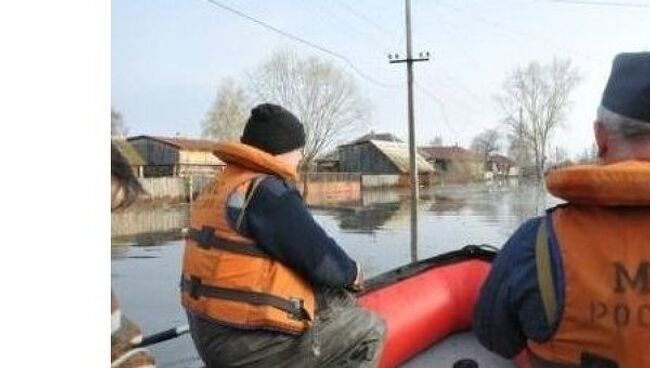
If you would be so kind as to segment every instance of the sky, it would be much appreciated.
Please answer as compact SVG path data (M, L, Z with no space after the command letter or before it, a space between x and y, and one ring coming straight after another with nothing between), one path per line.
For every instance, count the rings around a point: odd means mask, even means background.
M204 0L112 0L111 57L111 105L122 113L130 134L200 136L202 121L215 99L218 86L224 78L240 79L278 49L293 49L299 54L327 59L349 72L373 107L367 128L379 132L390 132L405 140L408 136L406 96L406 73L404 64L388 64L387 53L405 55L404 0L343 0L303 1L217 0L222 3L278 28L347 57L355 67L374 80L391 87L380 86L354 72L345 62L273 32ZM564 124L554 134L552 145L562 147L573 157L590 147L593 141L592 124L615 55L620 52L650 50L650 1L608 1L510 0L473 1L465 0L411 0L413 52L428 51L432 60L414 65L416 139L420 146L441 135L445 144L469 145L473 137L485 129L497 128L505 132L495 98L501 91L505 78L515 68L532 61L548 63L555 57L570 58L583 79L571 96L571 109Z

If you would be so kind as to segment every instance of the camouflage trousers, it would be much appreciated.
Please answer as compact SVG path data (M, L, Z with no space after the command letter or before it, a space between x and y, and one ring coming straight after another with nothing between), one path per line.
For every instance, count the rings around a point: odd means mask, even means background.
M307 332L299 336L261 330L249 331L227 327L188 313L188 317L193 341L202 359L209 368L244 367L355 367L369 368L377 366L385 334L385 325L378 316L357 306L355 297L345 291L335 290L325 290L318 294L319 306L313 327Z

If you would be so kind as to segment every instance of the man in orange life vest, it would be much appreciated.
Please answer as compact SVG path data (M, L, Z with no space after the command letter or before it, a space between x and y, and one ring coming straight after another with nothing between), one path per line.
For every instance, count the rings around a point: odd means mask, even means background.
M199 354L208 367L374 367L377 363L384 336L385 325L377 316L358 307L355 298L346 290L355 290L361 286L361 269L312 218L294 185L297 178L296 170L305 141L304 127L293 114L278 105L263 104L254 108L239 143L221 143L214 153L227 164L225 171L200 195L192 209L192 219L185 250L181 284L183 305L187 311L192 337Z
M546 185L550 193L569 202L546 211L546 215L524 223L503 247L482 290L475 314L475 332L484 346L506 357L512 357L526 347L533 367L595 367L650 368L650 52L620 54L614 60L610 77L604 92L594 129L601 164L570 167L549 172L546 177Z

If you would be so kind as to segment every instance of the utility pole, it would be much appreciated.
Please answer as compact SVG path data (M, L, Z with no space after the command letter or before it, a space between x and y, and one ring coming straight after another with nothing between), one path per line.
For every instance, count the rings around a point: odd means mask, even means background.
M410 0L405 0L406 34L406 59L401 59L398 54L388 56L390 63L406 63L407 69L407 85L408 107L409 139L409 158L411 210L411 258L413 262L417 261L418 229L417 230L418 218L418 204L419 194L418 173L416 161L416 142L414 124L413 85L413 62L429 61L429 53L419 53L419 58L412 58L411 25L411 21Z

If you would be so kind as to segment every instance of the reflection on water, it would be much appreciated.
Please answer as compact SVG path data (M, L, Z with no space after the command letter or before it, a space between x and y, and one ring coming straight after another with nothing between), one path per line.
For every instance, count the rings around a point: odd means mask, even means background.
M183 248L181 241L177 240L158 245L145 247L117 246L112 247L112 258L111 269L112 287L126 314L137 322L147 334L149 334L187 323L180 302L178 287L180 271L180 262ZM151 348L158 362L158 367L172 367L176 368L197 367L202 367L189 336L185 335L170 341L155 345Z
M545 193L543 187L506 182L438 187L422 190L418 217L419 239L418 259L460 248L467 244L490 244L500 247L510 234L527 218L541 214L544 209L560 202ZM155 236L138 236L119 239L118 243L134 245L154 244L146 247L114 246L112 254L112 281L113 287L125 310L150 333L185 323L185 318L179 300L178 285L183 244L179 239L178 229L187 225L189 210L185 209L165 210L161 216L154 209L129 217L130 221L150 222L144 225L127 225L156 228ZM410 208L407 192L398 190L364 192L359 204L313 211L316 219L339 244L354 258L361 262L368 277L411 262L410 235ZM153 347L161 367L200 367L188 335ZM174 229L162 229L160 224L168 224ZM168 213L176 211L173 217Z

